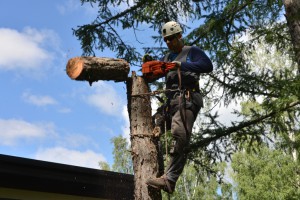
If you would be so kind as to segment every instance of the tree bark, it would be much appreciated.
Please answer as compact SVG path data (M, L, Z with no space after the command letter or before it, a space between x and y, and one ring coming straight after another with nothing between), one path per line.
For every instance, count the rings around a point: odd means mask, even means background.
M286 14L287 23L292 40L293 45L295 54L295 58L298 65L298 74L300 74L300 1L298 0L285 0L284 3Z
M76 80L87 81L91 84L96 81L101 80L113 80L117 82L122 81L126 81L128 76L129 70L130 69L129 64L125 60L121 59L109 58L87 57L74 57L69 60L66 67L66 71L68 76L72 79Z
M145 200L152 199L158 200L162 198L160 191L149 187L145 183L147 179L157 177L158 173L158 160L156 146L155 142L157 140L152 133L153 129L152 121L151 108L150 96L143 95L139 96L138 94L146 93L149 91L148 86L145 82L143 78L137 76L133 71L132 78L127 81L128 109L130 121L131 143L134 174L135 187L135 191L134 196L136 200Z

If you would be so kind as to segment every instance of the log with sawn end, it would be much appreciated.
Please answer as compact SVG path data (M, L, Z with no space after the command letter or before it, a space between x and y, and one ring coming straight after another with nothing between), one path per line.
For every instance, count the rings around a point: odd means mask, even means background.
M127 80L129 71L130 69L129 64L125 60L121 59L102 57L93 57L83 56L81 57L76 57L69 59L69 60L66 66L66 70L67 74L71 79L83 81L87 81L91 84L99 80L112 80L116 82L125 81Z

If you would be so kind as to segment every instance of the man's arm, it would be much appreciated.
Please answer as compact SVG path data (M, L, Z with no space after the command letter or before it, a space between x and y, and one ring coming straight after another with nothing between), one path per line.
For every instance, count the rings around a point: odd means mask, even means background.
M207 73L212 71L213 70L213 66L211 61L209 58L200 48L196 47L193 46L190 50L188 57L189 59L188 58L187 62L181 62L181 70L184 71L191 71L197 73Z

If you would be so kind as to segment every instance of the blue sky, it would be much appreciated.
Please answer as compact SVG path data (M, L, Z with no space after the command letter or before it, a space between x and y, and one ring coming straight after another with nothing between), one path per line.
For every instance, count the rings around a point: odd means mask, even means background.
M20 1L0 0L0 88L1 93L0 104L0 154L10 155L62 163L94 168L98 168L98 161L105 161L112 165L113 161L112 151L114 147L109 140L116 135L129 135L129 126L127 110L126 88L125 83L117 83L106 81L99 81L90 87L88 82L74 81L67 76L65 70L66 63L70 58L81 55L80 43L73 34L72 28L89 23L97 16L97 7L93 8L88 5L82 6L79 0L54 0L48 1L32 0ZM109 51L96 52L96 57L114 57L113 53Z

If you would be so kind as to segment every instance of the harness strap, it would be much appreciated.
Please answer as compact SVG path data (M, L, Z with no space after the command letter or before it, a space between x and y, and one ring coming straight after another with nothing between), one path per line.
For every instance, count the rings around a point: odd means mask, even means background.
M184 109L186 105L185 98L185 96L181 94L183 93L181 92L179 100L179 108L180 114L182 121L182 122L184 126L185 132L186 130L186 135L189 136L189 132L187 128L186 115L186 110ZM184 100L183 102L182 104L182 100Z
M180 114L184 128L186 132L186 135L189 136L189 132L187 128L186 117L186 110L184 109L186 105L185 94L185 90L182 90L182 84L181 80L182 82L181 76L180 67L177 68L178 77L179 87L178 89L180 90L179 103L179 108ZM182 100L184 100L184 105L182 105Z

